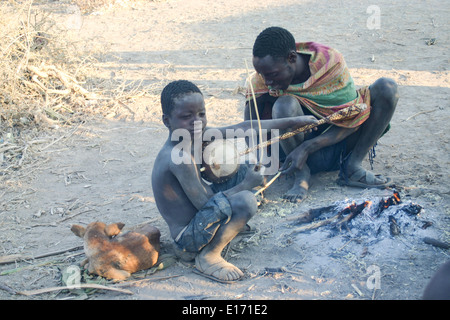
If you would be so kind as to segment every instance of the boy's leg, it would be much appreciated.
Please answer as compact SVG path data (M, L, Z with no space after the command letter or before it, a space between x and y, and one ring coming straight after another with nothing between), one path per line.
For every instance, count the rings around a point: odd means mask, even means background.
M362 168L362 162L367 155L369 151L375 144L381 136L387 127L395 111L398 99L397 85L393 80L385 78L380 78L375 83L370 86L371 100L372 109L369 117L356 133L350 136L347 140L347 150L351 150L351 153L344 165L345 169L346 179L350 180L348 183L360 184L368 187L386 184L389 180L383 177L378 177L367 171Z
M292 202L299 202L305 199L309 188L309 183L311 175L309 167L305 164L303 168L294 172L295 179L292 188L281 197ZM272 115L273 119L280 118L284 118L298 116L303 116L304 114L300 104L296 98L289 96L283 96L278 98L274 104L272 111ZM287 155L304 141L304 133L300 133L290 138L279 141L281 146L286 155ZM293 131L291 130L280 130L281 135L288 131Z
M250 219L257 211L257 204L256 199L253 193L249 191L242 191L229 197L230 207L231 205L232 215L228 223L221 225L218 229L212 240L202 249L195 259L197 269L205 274L210 275L220 280L229 281L237 280L243 276L242 270L227 262L222 258L221 253L225 247L245 226Z

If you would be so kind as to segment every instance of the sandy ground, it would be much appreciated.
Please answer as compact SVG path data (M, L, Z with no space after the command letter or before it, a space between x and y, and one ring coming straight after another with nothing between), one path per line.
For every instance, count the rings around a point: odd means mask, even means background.
M327 226L301 233L293 232L298 226L292 218L308 209L326 206L346 200L364 201L392 195L392 190L365 190L338 186L335 182L337 172L315 175L308 199L298 205L281 201L280 196L293 183L290 178L280 178L268 189L258 215L249 222L255 233L236 237L226 254L226 258L245 271L245 278L233 284L221 284L195 274L192 267L178 261L157 272L140 272L121 284L119 288L130 290L131 294L100 290L83 295L78 291L63 290L31 296L15 295L11 291L25 291L61 286L62 273L85 259L82 250L41 258L0 265L0 299L181 299L185 300L218 299L240 300L245 299L376 299L420 299L425 286L438 267L449 259L449 251L423 243L423 237L431 237L445 241L450 241L449 162L449 140L448 135L450 79L448 54L450 5L444 1L319 1L265 0L256 2L244 1L169 0L165 1L140 1L110 8L76 18L68 11L60 10L65 4L53 3L50 7L66 16L73 39L92 39L91 46L106 46L109 50L98 63L98 78L137 80L150 88L145 96L128 101L123 108L116 108L105 118L92 117L88 122L35 134L41 142L34 164L34 169L12 177L0 188L0 255L20 254L34 256L80 246L83 242L69 231L72 224L87 224L93 221L124 222L127 228L149 221L161 230L163 252L167 258L172 252L168 230L156 207L150 181L155 156L167 137L167 131L160 121L159 91L167 82L177 79L188 79L198 84L206 97L209 125L231 124L242 119L244 98L240 91L246 75L245 58L250 63L253 40L267 26L276 25L289 29L299 41L317 41L336 48L343 53L357 85L367 85L383 76L394 78L400 86L400 99L390 132L379 141L373 171L392 177L405 203L415 202L424 208L418 216L397 216L401 233L393 237L389 232L388 213L373 221L366 214L356 217L350 227L339 232ZM378 8L380 12L379 26L372 18ZM428 229L421 228L425 220L434 223ZM101 282L112 287L119 286L110 282Z

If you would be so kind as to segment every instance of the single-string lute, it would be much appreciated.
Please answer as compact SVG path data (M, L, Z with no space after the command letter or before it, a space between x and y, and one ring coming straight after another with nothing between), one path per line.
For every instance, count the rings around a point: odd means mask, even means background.
M274 137L266 141L246 149L238 154L235 146L226 140L216 140L210 143L204 151L208 151L203 153L203 164L200 170L204 179L211 182L224 182L231 178L239 169L239 157L247 154L251 152L268 146L279 141L286 139L303 132L308 131L318 126L326 123L330 123L344 119L354 117L367 108L367 105L363 104L358 106L356 105L344 108L328 116L319 120L314 124L310 124L285 133L279 136Z

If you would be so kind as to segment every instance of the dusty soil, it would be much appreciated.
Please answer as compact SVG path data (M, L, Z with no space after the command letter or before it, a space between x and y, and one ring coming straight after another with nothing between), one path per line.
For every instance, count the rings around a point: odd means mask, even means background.
M0 188L0 256L19 254L33 257L82 245L82 241L69 231L72 224L87 224L93 221L124 222L128 228L149 221L161 230L165 268L140 272L123 283L101 282L107 286L130 290L131 294L100 290L86 292L63 290L28 296L13 294L17 292L63 286L62 275L85 259L83 251L77 250L38 259L31 258L0 266L0 299L180 299L187 300L210 299L420 299L425 286L438 267L449 259L449 251L423 243L424 236L450 242L449 147L448 135L450 79L448 53L450 4L442 1L375 1L380 13L379 28L373 29L368 21L373 13L366 11L374 1L311 1L271 0L255 2L245 1L168 0L164 1L137 1L100 9L93 13L75 17L64 2L48 4L46 8L66 20L72 39L92 39L92 45L109 47L97 66L99 79L140 80L149 88L145 95L135 98L101 118L92 116L88 121L34 133L34 158L26 170L8 178ZM402 233L396 236L389 234L388 212L373 221L366 215L357 216L349 227L338 232L327 226L301 233L292 233L298 227L291 218L309 209L326 206L346 200L364 201L392 195L392 190L367 190L337 186L337 172L315 175L308 199L298 205L281 201L280 196L293 183L290 178L280 178L268 189L257 216L249 222L255 232L237 237L226 252L226 258L245 271L245 279L233 284L221 284L195 274L192 266L170 259L172 251L168 229L157 210L150 181L154 158L167 136L167 131L160 121L159 91L172 79L189 79L200 86L206 98L209 125L231 124L242 119L244 98L240 90L246 77L245 58L250 63L252 43L259 32L272 24L288 28L299 41L317 41L336 48L343 53L357 85L367 85L383 76L394 78L400 86L400 99L390 132L379 141L373 171L393 177L404 202L418 203L423 209L418 216L396 216ZM423 221L432 221L432 226L422 230ZM83 275L82 283L98 280Z

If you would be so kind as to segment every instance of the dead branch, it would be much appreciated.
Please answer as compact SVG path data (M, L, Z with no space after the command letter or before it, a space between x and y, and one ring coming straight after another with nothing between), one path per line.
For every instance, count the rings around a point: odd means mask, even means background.
M125 282L115 285L118 287L131 286L135 285L139 285L143 283L159 281L166 280L182 276L179 273L178 275L166 276L154 278L142 279L143 280L129 281Z
M306 223L313 221L314 219L318 217L322 214L327 212L331 212L335 207L336 206L329 206L327 207L310 209L307 211L298 215L291 217L286 218L287 221L292 221L297 224Z
M333 228L341 230L342 226L347 226L347 223L362 212L366 207L372 205L371 201L365 201L358 204L357 203L353 203L342 209L341 209L339 205L333 205L309 210L297 216L286 219L292 221L293 221L297 224L302 223L309 223L324 213L335 212L338 210L340 211L332 217L311 223L305 226L299 227L293 230L292 233L297 233L312 230L326 225L333 224ZM390 206L399 204L401 201L399 193L394 191L393 195L385 199L383 198L377 203L375 205L377 214L380 214L384 210ZM417 215L420 211L421 207L415 204L411 204L408 208L404 208L412 215Z
M430 113L436 111L440 109L438 108L434 109L425 111L421 111L411 116L404 120L402 121L404 122L408 121L419 115L424 114Z
M97 289L114 291L127 294L133 294L133 292L129 290L112 287L96 284L78 284L78 285L71 287L66 286L45 288L34 290L20 291L16 293L18 294L28 296L36 295L56 291L75 289Z
M57 251L42 254L34 256L28 255L17 254L2 256L0 258L0 265L2 264L6 264L13 263L19 260L34 259L38 259L51 256L58 255L69 252L83 249L83 246L79 246L71 248Z
M427 244L429 244L434 246L437 247L445 249L449 249L450 248L450 244L441 241L433 238L427 237L426 237L422 240Z
M87 90L80 86L77 80L71 76L59 69L53 65L48 65L42 64L40 68L32 65L27 66L28 70L32 75L32 80L47 94L51 94L68 95L72 93L77 93L83 95L86 99L91 99L95 97ZM66 87L66 89L60 90L47 88L44 84L38 77L48 80L59 80L60 83Z
M312 223L308 225L300 227L294 229L291 233L292 234L303 232L315 229L332 223L338 221L342 214L342 212L340 212L334 216L330 218L318 221L319 222Z
M5 291L11 294L17 294L17 292L13 289L6 285L2 284L0 284L0 289Z

